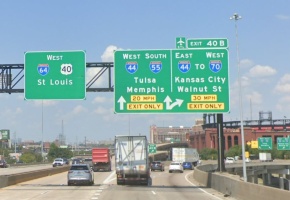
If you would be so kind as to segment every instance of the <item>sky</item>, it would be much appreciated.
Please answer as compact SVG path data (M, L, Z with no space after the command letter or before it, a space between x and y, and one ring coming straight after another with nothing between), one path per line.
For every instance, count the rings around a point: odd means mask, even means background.
M290 2L286 0L269 1L255 0L203 0L185 0L173 1L157 0L137 1L130 0L116 1L108 0L104 1L54 0L47 1L31 0L24 1L18 0L0 1L0 64L24 64L24 53L28 51L61 51L82 50L86 51L86 62L114 62L114 50L167 49L175 49L175 41L176 37L195 38L227 38L229 43L229 70L230 112L223 114L223 121L240 120L240 109L239 102L241 94L243 119L248 120L259 120L259 111L272 112L273 119L290 118L290 67L288 61L290 54ZM196 119L202 118L202 113L162 114L114 114L114 92L87 92L85 100L24 100L24 93L0 94L0 129L10 129L11 138L15 137L24 140L45 141L54 141L62 132L66 137L66 142L70 144L79 143L85 140L94 142L113 139L115 135L138 134L149 136L150 125L155 125L159 127L175 126L193 127ZM238 20L235 29L235 21L229 19L234 13L238 13L243 19ZM86 81L97 72L91 70L86 70ZM106 82L103 77L94 85L101 87ZM238 68L240 67L241 91L238 82ZM24 88L23 80L17 87Z

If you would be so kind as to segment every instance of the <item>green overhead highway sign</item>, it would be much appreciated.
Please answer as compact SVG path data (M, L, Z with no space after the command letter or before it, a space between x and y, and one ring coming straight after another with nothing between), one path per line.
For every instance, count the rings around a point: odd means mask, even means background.
M10 140L10 130L0 130L0 141L3 140L1 141L6 141Z
M149 148L147 149L149 149L149 153L156 153L157 150L156 145L157 144L149 144Z
M258 139L258 149L261 150L272 150L272 138L270 137L261 137L259 138Z
M178 49L182 49L186 48L186 38L184 37L177 37L176 40L176 48Z
M186 49L164 50L119 50L115 51L114 59L115 81L114 87L115 93L115 112L118 113L224 113L229 112L229 84L228 61L228 50L225 48L221 49Z
M25 68L24 66L25 80L24 91L26 100L49 99L85 99L86 92L85 79L86 64L85 53L84 51L65 51L63 52L26 52L25 55Z
M190 49L194 48L195 49L215 48L228 48L228 40L223 38L220 39L216 38L206 38L202 39L187 39L187 48Z
M290 150L290 141L289 137L277 137L277 150Z

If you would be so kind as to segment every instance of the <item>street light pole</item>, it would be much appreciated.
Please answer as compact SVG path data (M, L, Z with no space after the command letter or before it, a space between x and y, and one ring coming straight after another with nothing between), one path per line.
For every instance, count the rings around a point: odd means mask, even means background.
M235 14L231 17L230 18L231 20L235 20L235 24L236 40L236 46L237 58L238 72L238 76L239 94L239 102L240 116L241 132L242 148L242 152L243 170L243 176L244 182L247 182L246 164L245 159L245 142L244 135L243 116L243 112L242 93L241 81L240 66L239 50L238 39L238 32L237 21L242 18L237 13L233 13Z
M43 142L43 99L42 101L42 119L40 120L42 120L41 124L42 123L41 127L42 131L41 129L42 136L41 143L41 150L42 162L44 162L43 149L44 151L43 147L44 143Z

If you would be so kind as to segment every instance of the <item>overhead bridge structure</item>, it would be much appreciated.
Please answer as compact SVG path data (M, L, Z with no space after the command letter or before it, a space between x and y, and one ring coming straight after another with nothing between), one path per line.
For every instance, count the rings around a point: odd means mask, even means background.
M164 161L169 159L170 157L170 153L172 148L182 148L182 147L186 148L188 147L188 143L184 142L179 142L181 143L169 143L157 144L156 146L157 152L153 154L150 154L149 158L151 160L149 161L158 160Z
M113 62L96 62L92 63L86 63L86 71L94 69L94 73L92 77L87 81L86 86L86 92L114 92L113 77L113 69L114 65ZM0 64L0 93L9 93L7 94L16 93L24 93L24 64ZM95 87L94 84L102 75L102 81L105 81L104 87Z

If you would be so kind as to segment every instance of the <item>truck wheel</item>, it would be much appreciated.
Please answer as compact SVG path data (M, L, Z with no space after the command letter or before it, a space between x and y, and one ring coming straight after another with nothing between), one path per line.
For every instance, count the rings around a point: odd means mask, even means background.
M117 185L123 185L124 183L120 181L117 181Z

